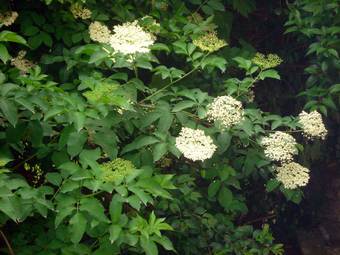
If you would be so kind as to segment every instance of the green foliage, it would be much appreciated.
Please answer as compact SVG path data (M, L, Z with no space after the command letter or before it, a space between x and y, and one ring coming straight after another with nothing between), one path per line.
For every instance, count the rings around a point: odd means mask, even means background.
M299 0L290 6L289 19L286 23L287 28L286 32L295 34L304 41L308 40L308 50L306 54L310 59L310 64L304 71L309 75L306 84L307 89L299 94L299 95L307 98L306 109L314 110L317 109L325 115L330 111L338 111L340 96L338 88L340 64L339 55L339 43L340 23L338 17L338 13L337 9L340 3L339 1L317 1Z
M257 229L246 220L259 213L267 215L275 210L279 213L283 195L287 200L298 204L303 196L302 189L287 190L276 180L274 164L265 157L260 142L263 137L274 131L299 132L299 126L294 116L281 116L261 111L254 100L254 87L269 79L281 79L276 67L282 62L278 55L250 52L241 45L227 46L228 36L216 32L222 27L231 29L233 14L247 16L256 8L254 0L230 1L213 0L161 1L46 0L42 1L9 1L7 6L15 6L19 16L13 25L0 32L0 169L0 212L1 226L8 232L15 254L89 254L100 255L123 254L218 254L283 254L283 246L275 243L268 224ZM155 42L150 48L150 52L127 55L115 50L109 44L93 41L88 26L96 20L110 28L135 19L145 31L152 32ZM213 157L203 162L194 162L184 157L176 146L176 139L182 127L202 129L211 137L217 149ZM229 95L243 103L244 117L240 123L228 129L222 129L207 119L207 109L216 96ZM91 11L90 17L83 19L73 16L69 6L75 3ZM33 64L26 70L12 63L18 50L27 50L27 57L20 61ZM208 33L217 45L204 48L204 43L196 43ZM340 89L338 83L331 86L325 95L337 95ZM260 197L267 204L254 210L253 202ZM321 53L337 58L332 45ZM310 91L317 90L318 96L323 95L315 85ZM325 102L332 106L330 97L324 97ZM338 32L326 30L326 34L332 36ZM319 34L313 30L305 33Z

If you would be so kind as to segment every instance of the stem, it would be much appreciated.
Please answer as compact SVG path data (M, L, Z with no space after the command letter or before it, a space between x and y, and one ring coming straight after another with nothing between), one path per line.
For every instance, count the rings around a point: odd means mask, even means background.
M192 11L191 15L198 12L202 7L202 6L208 2L210 0L205 0L204 2L200 4L198 8L193 12Z
M138 71L136 66L134 65L133 67L136 78L138 79Z
M95 196L104 192L105 191L100 191L86 195L82 196L83 197L91 197Z
M166 89L172 85L183 79L188 76L192 73L198 69L198 67L196 67L184 75L180 78L169 83L162 88L158 90L154 93L145 98L141 101L139 102L142 103L159 93Z
M198 65L190 71L188 72L184 75L176 80L172 81L166 85L162 88L158 90L152 94L140 101L139 103L142 103L151 98L157 94L161 92L169 87L174 84L185 78L198 69L200 65ZM202 62L210 53L206 53L208 54L204 55L202 59L201 60L201 64Z
M25 163L33 158L38 155L38 152L35 153L24 160L20 162L12 168L14 169L12 170L15 170ZM57 136L55 136L55 138L54 136L48 144L47 142L47 145L51 144L53 142L57 139Z
M56 191L51 199L52 202L54 200L56 196L59 192L66 181L66 179L64 179L61 184Z
M6 236L2 230L0 230L0 234L3 239L5 242L8 249L10 255L15 255L15 254L7 238L6 237Z

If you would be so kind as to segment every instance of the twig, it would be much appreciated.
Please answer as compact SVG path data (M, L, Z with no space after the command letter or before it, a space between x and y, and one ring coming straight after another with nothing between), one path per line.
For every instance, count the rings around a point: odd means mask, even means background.
M140 101L139 103L142 103L151 98L160 92L161 92L169 87L174 84L185 78L198 69L199 69L200 65L197 65L197 66L185 74L181 77L173 81L172 81L152 94ZM208 54L204 55L200 61L201 64L203 61L210 53L206 53Z
M269 215L255 219L244 223L246 225L261 221L270 219L276 217L276 214L271 214L273 215Z
M8 249L10 255L15 255L15 254L10 244L3 231L1 230L0 229L0 234L5 242Z

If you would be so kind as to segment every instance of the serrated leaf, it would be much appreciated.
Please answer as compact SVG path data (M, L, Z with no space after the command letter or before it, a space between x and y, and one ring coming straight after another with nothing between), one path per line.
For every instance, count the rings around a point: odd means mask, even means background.
M158 161L159 160L166 154L168 150L167 149L167 144L165 143L159 143L155 145L153 149L153 158L154 162Z
M136 138L133 142L129 144L124 147L121 153L123 154L131 151L136 150L149 145L159 142L160 141L156 138L152 136L141 136L137 138Z
M46 180L51 183L55 185L56 186L60 186L61 182L62 182L62 178L60 174L58 173L47 173L45 176Z
M1 44L0 45L0 58L4 64L5 63L12 57L9 54L7 49L5 45Z
M71 157L72 158L77 155L82 151L83 147L87 140L87 133L84 131L79 131L81 132L76 132L70 133L67 143L67 151L68 153Z
M109 222L109 221L105 215L103 206L99 201L99 200L93 197L89 198L82 198L80 201L80 208L79 206L80 211L85 211L90 215L94 217L101 222Z
M229 209L233 199L233 195L231 191L227 188L226 187L222 187L219 192L218 196L218 200L221 206L225 208L225 209Z
M76 129L78 132L82 129L83 129L86 118L85 113L83 112L76 112L72 114L73 120L74 125Z
M273 69L268 69L270 70L266 70L260 73L259 76L260 79L263 80L266 78L280 79L280 76L277 71Z
M178 103L173 107L172 111L174 112L178 112L183 110L189 108L193 107L196 103L197 102L186 100L184 101L182 101Z
M266 190L267 192L271 192L276 189L276 188L280 186L280 182L275 179L271 179L267 182L266 186Z
M120 234L122 231L122 227L118 225L111 225L109 228L109 239L111 243L113 243L119 238Z
M117 196L114 196L111 201L109 207L109 211L112 223L118 223L120 219L122 213L122 209L123 203L120 201L119 201Z
M141 236L140 238L140 242L141 246L146 254L147 255L158 255L158 249L156 244L151 239L144 237L146 236Z
M175 250L172 243L169 238L165 236L161 236L161 237L155 235L155 236L152 237L152 241L153 240L163 246L164 249L170 251L175 251Z
M17 108L15 104L11 101L7 99L3 98L1 98L0 101L0 109L2 112L4 116L9 122L11 125L15 127L17 123L18 119Z
M76 244L79 243L83 236L85 232L87 225L87 221L85 216L80 212L78 212L70 219L69 224L69 228L71 235L71 239L72 243Z
M214 181L209 185L208 190L208 196L211 198L215 196L219 190L221 186L221 182L217 180L218 181Z
M0 32L0 43L1 41L8 42L13 42L21 44L27 45L27 43L25 39L19 35L11 31L3 30L5 31Z

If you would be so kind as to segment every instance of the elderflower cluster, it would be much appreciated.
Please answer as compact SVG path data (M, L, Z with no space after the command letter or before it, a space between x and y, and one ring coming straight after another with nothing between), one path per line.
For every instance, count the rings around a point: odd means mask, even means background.
M208 105L208 109L207 114L208 120L217 122L219 124L224 128L229 128L234 125L238 124L243 118L244 111L243 110L242 103L232 97L228 96L221 96L215 98L212 103Z
M227 46L227 43L223 40L218 38L216 33L217 32L213 31L205 34L194 40L193 39L193 44L199 48L203 51L212 52L214 52L225 46Z
M118 158L111 161L104 163L100 166L103 171L103 175L102 179L107 182L117 182L121 181L135 170L135 167L132 162L121 158Z
M89 25L89 32L90 38L94 41L96 41L102 43L109 43L111 35L111 33L107 26L104 25L97 21L93 22Z
M194 161L198 160L203 161L212 157L217 147L214 144L212 139L208 136L206 136L203 130L195 130L187 127L183 127L179 135L176 139L176 147L182 152L185 157Z
M77 3L76 3L71 5L70 10L74 17L74 18L78 19L77 18L83 19L83 20L91 18L92 13L91 10L88 9L84 7L81 4Z
M323 122L321 114L316 111L313 111L309 113L303 111L298 115L299 121L297 121L301 124L304 136L309 139L315 139L319 138L323 140L326 136L327 134L327 130Z
M255 64L264 70L264 69L268 69L273 68L281 64L282 62L282 60L278 55L274 54L268 54L267 56L263 54L259 53L256 53L256 54L252 60L254 64Z
M11 59L11 65L15 66L16 68L20 70L22 74L28 73L29 69L33 67L34 66L33 62L30 61L24 58L26 54L26 51L19 51L17 57Z
M114 34L112 34L110 38L109 43L114 50L115 51L120 53L124 55L132 55L138 53L150 53L150 46L154 44L155 40L154 36L151 33L144 31L142 27L135 21L133 22L127 22L121 25L117 25L113 27Z
M25 163L24 166L24 170L28 172L31 172L31 181L35 187L37 185L43 176L44 173L40 166L38 164L30 165L27 163Z
M306 186L308 184L310 176L309 175L309 169L306 168L297 163L293 162L289 162L291 163L282 164L284 165L277 167L277 172L276 179L281 182L286 189L294 189L300 187Z
M5 26L9 26L13 24L17 18L18 17L18 13L17 12L13 12L9 11L8 12L0 13L0 24L3 24Z
M276 131L276 132L270 134L269 136L265 137L261 140L261 144L264 148L264 152L265 156L271 160L275 161L284 162L289 162L293 160L293 155L296 155L298 152L296 145L296 140L290 135L286 133L280 131Z

